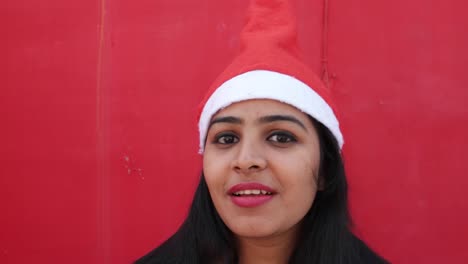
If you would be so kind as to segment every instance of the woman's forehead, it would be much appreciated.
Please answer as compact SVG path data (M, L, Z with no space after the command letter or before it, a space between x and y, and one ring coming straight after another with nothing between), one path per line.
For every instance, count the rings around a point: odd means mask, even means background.
M240 125L251 124L257 126L261 126L278 122L285 122L296 125L305 131L313 131L315 130L312 123L307 115L294 107L278 101L266 99L262 99L258 100L254 100L244 101L228 106L215 115L214 115L209 124L209 128L215 124L231 124Z
M256 118L267 115L285 115L283 114L293 115L300 118L307 118L307 115L302 112L296 108L290 105L276 100L266 99L251 99L253 100L248 100L234 103L222 109L216 113L213 117L213 119L221 116L234 116L246 118Z

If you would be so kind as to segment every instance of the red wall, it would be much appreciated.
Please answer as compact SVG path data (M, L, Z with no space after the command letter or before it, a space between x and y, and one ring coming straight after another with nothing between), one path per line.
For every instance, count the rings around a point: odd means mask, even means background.
M235 54L247 1L185 0L100 1L11 0L1 3L0 18L2 41L0 116L0 263L130 263L173 233L185 216L201 167L200 158L197 154L196 108L209 84ZM329 67L331 83L340 107L346 142L344 152L351 189L351 204L357 232L377 250L394 263L462 263L468 259L468 252L464 248L468 235L467 162L468 136L468 76L464 72L468 62L467 3L463 1L423 0L408 1L330 0L329 21ZM308 63L319 72L322 38L322 1L297 0L300 38Z

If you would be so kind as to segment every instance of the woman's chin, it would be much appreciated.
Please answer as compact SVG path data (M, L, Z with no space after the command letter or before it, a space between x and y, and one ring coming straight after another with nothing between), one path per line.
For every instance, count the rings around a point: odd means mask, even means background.
M277 222L272 222L270 217L267 219L242 219L243 221L240 219L234 223L228 224L228 228L232 231L235 236L239 238L256 239L264 239L268 240L273 239L293 237L297 234L300 223L282 223L281 221Z
M278 234L282 232L273 226L269 226L261 223L252 223L250 224L242 225L238 225L234 227L230 228L234 234L236 236L242 238L260 239L265 238L269 238L273 237Z

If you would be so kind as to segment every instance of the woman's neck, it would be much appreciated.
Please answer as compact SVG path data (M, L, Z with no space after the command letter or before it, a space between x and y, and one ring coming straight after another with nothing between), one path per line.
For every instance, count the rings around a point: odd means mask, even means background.
M293 252L296 240L296 232L290 232L289 234L285 234L278 236L262 238L238 237L239 257L239 264L286 264Z

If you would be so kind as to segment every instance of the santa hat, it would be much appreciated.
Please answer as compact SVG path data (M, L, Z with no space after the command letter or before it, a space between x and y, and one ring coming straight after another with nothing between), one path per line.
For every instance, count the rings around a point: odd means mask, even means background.
M334 104L329 90L312 70L304 64L297 43L297 33L296 22L288 0L252 0L247 15L247 21L241 33L241 47L239 55L233 61L218 77L211 86L205 98L200 105L199 126L200 140L200 153L203 153L208 128L212 117L220 110L234 103L252 99L270 99L279 101L293 106L312 117L329 129L336 139L341 149L343 142L343 137L339 127L339 123L334 110Z

